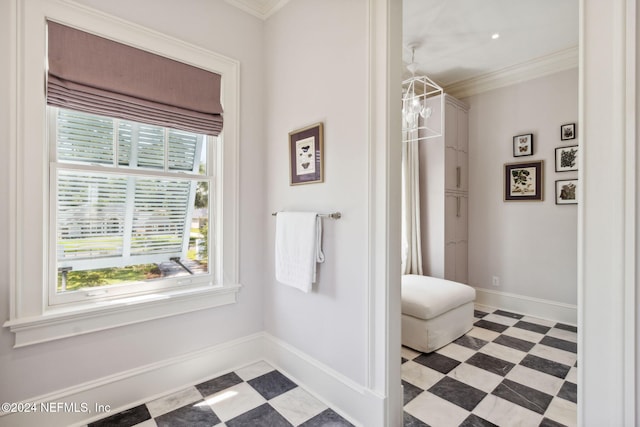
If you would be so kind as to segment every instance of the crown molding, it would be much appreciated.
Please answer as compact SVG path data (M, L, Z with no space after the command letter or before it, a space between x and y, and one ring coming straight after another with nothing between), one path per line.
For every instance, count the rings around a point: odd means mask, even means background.
M265 20L290 1L291 0L224 0L228 3L260 19Z
M500 88L552 74L558 72L578 67L579 63L579 54L578 45L570 48L518 64L504 68L500 70L450 84L444 86L446 93L458 98L463 98L491 90Z

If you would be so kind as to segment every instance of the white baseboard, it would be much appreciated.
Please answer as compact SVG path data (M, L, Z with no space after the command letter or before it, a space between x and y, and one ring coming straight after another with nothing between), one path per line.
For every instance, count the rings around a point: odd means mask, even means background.
M570 325L577 325L577 306L563 303L520 295L502 292L476 287L476 304L504 310L539 318L550 320Z
M284 373L297 383L303 385L306 389L356 426L379 427L384 426L384 417L385 398L358 384L336 371L288 344L270 335L266 335L265 360Z
M259 333L211 347L60 390L25 401L33 404L31 412L0 412L0 427L31 427L35 425L58 426L80 426L204 381L264 359L357 426L377 427L383 425L385 399L302 352L266 333ZM41 411L42 407L51 403L67 404L67 408L62 407L55 413ZM110 411L100 413L96 411L97 405L110 405Z
M228 372L260 360L263 352L263 334L259 333L197 351L105 377L36 397L25 402L34 403L33 412L0 413L0 427L28 427L39 425L55 427L64 426L82 425L119 412L130 407L152 400L161 396L210 379L222 373ZM72 406L54 413L42 411L40 404L48 404L49 402L66 403ZM110 411L99 413L95 410L96 405L110 405ZM69 411L75 406L79 411ZM90 412L84 411L83 403Z

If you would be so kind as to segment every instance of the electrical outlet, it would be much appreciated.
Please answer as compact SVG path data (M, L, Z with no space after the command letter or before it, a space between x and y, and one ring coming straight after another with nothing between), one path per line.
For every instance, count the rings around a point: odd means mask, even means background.
M500 285L500 278L497 276L493 276L492 283L494 287L499 287Z

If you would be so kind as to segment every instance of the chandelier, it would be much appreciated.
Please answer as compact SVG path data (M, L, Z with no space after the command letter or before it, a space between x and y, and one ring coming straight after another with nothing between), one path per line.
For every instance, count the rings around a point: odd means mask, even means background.
M406 66L412 76L402 82L402 119L403 141L428 139L442 136L443 123L444 97L444 90L426 75L416 76L418 65L414 60L415 47L412 47L412 62Z

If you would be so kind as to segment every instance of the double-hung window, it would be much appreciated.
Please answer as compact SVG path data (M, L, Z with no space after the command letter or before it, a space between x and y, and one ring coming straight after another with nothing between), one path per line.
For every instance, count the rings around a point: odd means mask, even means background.
M101 299L210 281L209 242L210 211L208 190L212 187L212 169L207 161L209 152L215 153L214 138L195 133L54 107L48 107L51 146L50 189L52 211L50 228L51 254L54 259L56 279L50 281L49 301L52 305L90 299Z
M212 171L207 162L211 140L222 130L222 109L220 99L220 75L54 22L48 22L48 54L47 99L49 119L51 232L49 253L56 279L50 278L49 305L133 295L210 280L208 188L212 188Z
M17 347L234 303L238 290L238 162L239 62L216 53L108 16L95 14L69 3L37 4L16 11L22 30L16 32L15 73L9 76L15 91L10 94L15 108L15 120L9 120L10 186L8 201L10 208L10 319L3 324L14 332Z

